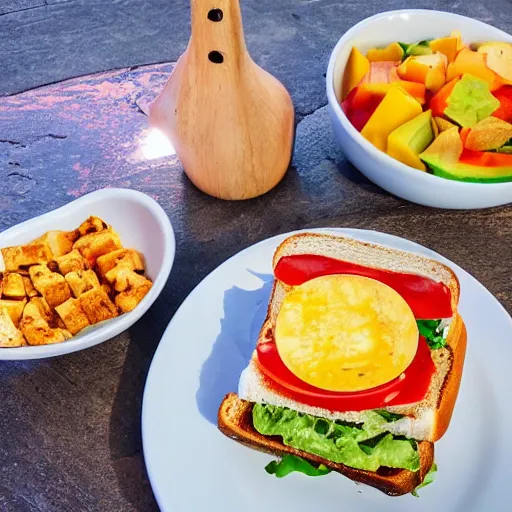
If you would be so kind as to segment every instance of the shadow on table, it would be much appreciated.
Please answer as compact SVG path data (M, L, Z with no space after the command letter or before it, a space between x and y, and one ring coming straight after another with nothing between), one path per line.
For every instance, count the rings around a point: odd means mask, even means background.
M145 382L152 358L168 322L170 318L169 307L160 297L151 308L130 330L130 341L127 347L125 359L111 413L109 438L110 452L112 463L120 490L127 501L132 504L134 510L155 511L159 510L153 495L144 462L142 450L141 421L142 398Z
M224 295L224 317L221 321L221 330L214 344L210 355L201 368L199 388L196 395L197 406L202 416L216 426L218 409L225 395L230 392L237 392L240 374L247 365L254 350L259 331L266 316L268 302L271 292L273 279L272 275L252 273L262 280L262 287L256 290L245 290L235 287L226 291Z

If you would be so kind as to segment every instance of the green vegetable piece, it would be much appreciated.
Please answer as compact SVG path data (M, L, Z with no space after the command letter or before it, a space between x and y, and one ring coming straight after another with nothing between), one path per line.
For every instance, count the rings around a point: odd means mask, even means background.
M441 320L417 320L418 329L421 336L425 337L428 344L431 349L437 349L441 348L445 346L447 342L443 335L443 329L440 329Z
M492 95L489 89L489 84L485 81L467 74L465 74L457 83L447 100L448 105L444 112L445 115L463 127L472 127L480 121L486 118L499 108L500 104L499 100Z
M264 468L269 474L274 475L278 478L282 478L293 472L299 472L309 476L322 476L331 472L331 470L321 463L318 467L315 467L305 460L299 457L293 455L287 454L279 461L272 461Z
M429 55L433 53L432 49L430 48L429 43L432 39L424 40L419 42L408 44L409 43L398 42L404 51L404 58L410 56Z
M389 412L384 410L376 410L375 412L385 419L387 422L391 422L396 421L404 417L402 416L404 415Z
M385 431L383 427L387 422L380 414L370 411L364 415L364 423L359 425L330 420L300 413L291 409L263 404L255 404L253 408L253 426L261 435L280 436L284 444L324 458L333 462L341 463L354 468L376 471L381 466L418 471L420 463L416 446L405 439L397 439L392 434Z
M419 498L419 495L417 493L418 490L432 483L435 479L437 475L437 468L438 470L436 463L433 463L433 464L429 472L425 477L425 478L421 484L414 489L411 493L414 496Z
M495 152L508 154L512 154L512 138L511 138L500 148L496 149Z

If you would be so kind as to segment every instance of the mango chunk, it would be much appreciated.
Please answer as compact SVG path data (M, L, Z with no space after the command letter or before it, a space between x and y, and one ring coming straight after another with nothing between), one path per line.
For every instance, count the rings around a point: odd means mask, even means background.
M344 100L350 92L353 89L358 85L369 71L370 69L370 61L355 47L353 47L344 72L342 90L342 100Z
M362 130L361 133L365 138L380 150L386 152L388 137L398 127L422 113L422 108L419 102L404 90L399 87L391 87Z
M483 53L475 52L468 48L463 48L457 55L454 61L448 65L447 72L447 80L449 81L458 76L469 74L488 83L491 91L499 88L502 84L495 72L490 69L486 64L484 55Z
M367 57L370 62L391 61L401 61L405 54L404 49L396 42L390 44L384 48L374 48L370 49L367 53Z
M441 53L436 53L430 55L412 56L405 60L397 69L398 75L404 80L420 83L425 85L426 89L436 93L446 82L446 64L447 60L446 56Z
M450 36L452 37L446 37L435 39L429 42L430 48L435 52L439 52L445 55L449 64L454 61L456 57L458 49L458 37Z

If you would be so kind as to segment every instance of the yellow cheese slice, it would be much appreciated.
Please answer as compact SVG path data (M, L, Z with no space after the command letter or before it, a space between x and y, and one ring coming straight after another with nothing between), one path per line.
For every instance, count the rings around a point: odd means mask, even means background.
M276 321L275 340L280 357L289 370L306 383L325 390L344 392L358 391L372 388L388 382L396 378L410 365L417 351L419 333L413 313L407 303L395 290L380 282L369 278L349 275L333 275L316 278L292 289L285 297Z

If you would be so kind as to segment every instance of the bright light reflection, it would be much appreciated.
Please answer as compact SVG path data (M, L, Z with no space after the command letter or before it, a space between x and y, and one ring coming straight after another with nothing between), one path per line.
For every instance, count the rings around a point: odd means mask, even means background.
M144 137L141 142L141 149L143 157L149 160L175 155L176 153L175 149L169 140L163 132L155 128L151 128Z

